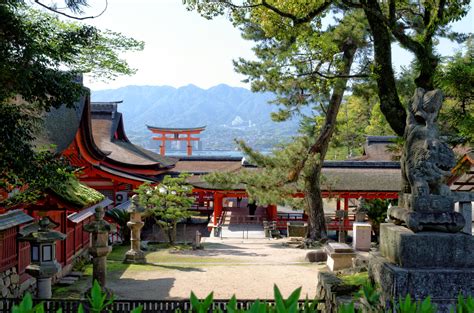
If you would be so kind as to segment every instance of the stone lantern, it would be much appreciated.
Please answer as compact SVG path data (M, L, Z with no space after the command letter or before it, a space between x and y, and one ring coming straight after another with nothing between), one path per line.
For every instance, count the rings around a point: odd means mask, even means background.
M58 226L48 218L44 216L40 221L27 226L20 231L20 241L29 241L31 249L31 264L26 267L26 272L37 279L37 297L47 299L51 298L52 294L51 287L51 278L61 270L61 266L56 260L56 241L65 239L66 235L57 231L51 230Z
M141 237L140 231L144 225L144 223L141 218L141 214L146 210L138 204L138 196L134 195L132 198L132 204L127 210L130 214L130 220L127 224L131 231L131 249L125 253L125 258L124 263L130 263L141 264L146 263L144 252L140 249Z
M84 226L84 230L91 233L91 245L89 249L89 253L93 258L93 270L92 281L97 280L103 289L105 289L106 281L106 258L112 249L108 244L109 233L114 230L114 225L112 225L103 219L105 215L104 207L96 207L95 220Z

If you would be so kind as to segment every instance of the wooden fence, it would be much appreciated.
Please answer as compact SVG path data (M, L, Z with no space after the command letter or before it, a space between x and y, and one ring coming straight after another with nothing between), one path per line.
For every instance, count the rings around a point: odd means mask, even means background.
M168 312L174 312L179 309L182 312L190 312L192 308L189 300L117 300L107 308L112 312L129 312L133 309L141 305L143 308L143 313ZM51 299L43 300L33 299L34 305L41 302L44 304L45 312L55 312L61 308L63 313L76 313L80 303L82 303L86 312L89 312L88 307L88 302L84 300L56 299ZM10 313L13 306L21 300L17 299L4 298L0 300L0 313ZM224 313L226 310L226 306L229 300L214 300L212 306L212 310L221 309ZM237 300L237 309L249 309L255 300ZM299 301L298 306L299 309L303 309L305 301ZM268 303L274 306L274 300L260 300Z

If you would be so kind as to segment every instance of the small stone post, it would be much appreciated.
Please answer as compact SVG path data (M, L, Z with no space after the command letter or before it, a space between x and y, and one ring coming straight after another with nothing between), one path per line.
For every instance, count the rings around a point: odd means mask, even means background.
M202 236L200 232L198 231L196 231L195 238L195 247L196 249L200 249L201 247L201 236Z
M105 215L104 207L96 207L95 220L84 226L84 230L91 233L91 246L88 251L93 258L93 269L92 282L96 279L104 290L106 286L106 261L107 255L111 252L112 248L108 244L109 233L114 230L112 225L103 219Z
M141 241L141 230L145 223L141 219L141 213L145 210L138 205L138 198L135 194L132 198L132 204L127 211L130 212L130 220L127 224L131 231L131 249L125 253L125 258L124 263L130 263L141 264L146 263L144 252L140 249Z

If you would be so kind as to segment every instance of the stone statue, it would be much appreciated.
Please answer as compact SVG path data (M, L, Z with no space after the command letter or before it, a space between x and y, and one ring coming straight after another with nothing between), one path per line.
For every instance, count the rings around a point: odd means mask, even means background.
M406 222L407 227L416 232L421 230L425 227L436 227L440 226L451 232L456 232L464 227L464 219L461 214L454 212L454 199L449 188L446 184L446 180L451 174L451 170L455 164L455 158L454 154L447 144L439 138L439 134L436 122L442 104L443 96L441 90L434 90L426 92L421 88L417 88L408 111L407 122L404 136L405 142L401 163L402 177L402 191L399 198L399 206L390 208L387 216L396 223Z

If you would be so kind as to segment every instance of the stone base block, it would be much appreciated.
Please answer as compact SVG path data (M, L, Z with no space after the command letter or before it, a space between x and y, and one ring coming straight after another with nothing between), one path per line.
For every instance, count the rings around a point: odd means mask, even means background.
M143 251L141 251L129 250L125 255L124 263L131 264L144 264L146 263L146 259L144 254Z
M344 269L353 267L352 266L352 260L355 256L355 253L335 253L330 255L329 256L328 254L326 263L330 270L333 271Z
M333 271L352 267L352 260L356 255L353 250L349 245L342 243L329 243L325 248L327 255L327 259L326 263L330 270Z
M369 251L371 247L371 238L372 228L370 224L369 223L361 222L356 222L354 223L353 224L353 238L352 247L356 250L365 251Z
M380 254L392 263L405 268L474 268L474 237L466 234L460 233L453 234L438 232L425 232L415 233L407 228L389 223L380 224Z
M429 296L431 297L431 301L438 306L438 312L449 312L449 307L456 302L456 299L459 294L468 295L474 295L474 268L402 268L390 263L384 258L379 255L372 255L369 264L369 277L377 284L381 287L381 298L388 306L393 298L397 299L401 296L411 295L412 299L421 300Z

